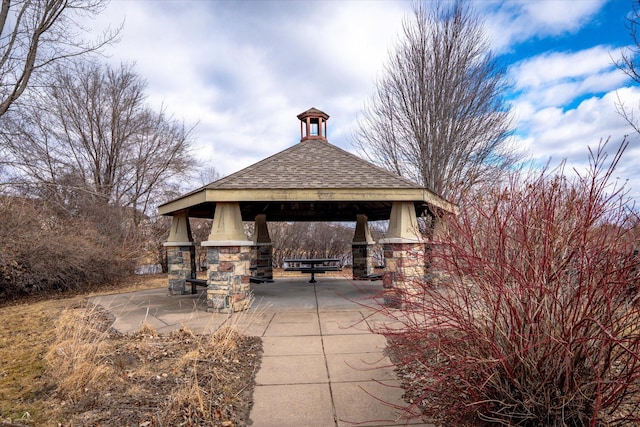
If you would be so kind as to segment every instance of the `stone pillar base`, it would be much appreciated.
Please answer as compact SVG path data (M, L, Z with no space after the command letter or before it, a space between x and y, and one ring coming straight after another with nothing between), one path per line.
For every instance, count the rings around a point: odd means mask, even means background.
M207 283L207 311L211 312L230 313L241 311L250 308L252 300L250 285L250 273L249 266L251 246L207 246L207 259L209 267Z
M272 243L259 243L252 248L253 253L252 260L252 265L251 267L253 273L250 275L258 278L272 280L273 278L273 272L272 259L273 247Z
M421 294L419 287L424 286L426 273L425 264L426 244L419 242L383 242L384 255L385 259L385 268L383 276L384 300L385 305L396 308L403 308L412 302L417 302Z
M181 244L173 245L169 243L165 243L167 253L168 275L168 280L169 284L168 289L170 295L183 295L191 293L190 289L187 291L185 279L196 279L196 269L195 246L186 242Z
M358 243L354 242L352 245L353 271L353 280L364 280L368 279L370 275L374 274L373 251L373 244L366 242Z

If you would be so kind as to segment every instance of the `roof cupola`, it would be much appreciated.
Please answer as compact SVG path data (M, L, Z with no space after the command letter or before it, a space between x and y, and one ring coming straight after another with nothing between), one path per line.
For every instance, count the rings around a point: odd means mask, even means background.
M326 122L329 117L327 114L315 108L310 108L310 109L298 115L297 117L301 122L301 141L312 139L318 139L327 141L326 134Z

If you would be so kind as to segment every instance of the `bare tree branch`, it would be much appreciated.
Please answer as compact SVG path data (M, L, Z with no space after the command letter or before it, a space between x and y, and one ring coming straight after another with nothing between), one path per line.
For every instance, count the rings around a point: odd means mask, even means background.
M412 18L405 20L400 41L390 56L382 77L377 84L377 92L364 109L353 144L367 157L392 171L413 179L447 198L478 183L496 178L496 174L515 163L519 158L507 144L512 124L510 109L503 96L508 88L504 70L500 68L492 56L480 19L471 11L466 3L459 1L452 3L439 2L432 10L424 3L415 4Z
M147 83L134 72L131 65L123 65L117 69L79 61L72 69L58 67L53 77L53 84L44 90L17 112L8 113L4 119L10 127L12 137L5 140L14 166L18 168L51 198L59 200L62 205L69 203L69 191L80 192L91 199L92 203L107 204L131 208L137 223L140 214L148 211L149 207L164 198L163 192L178 177L186 173L192 161L189 151L191 142L190 135L191 129L167 116L165 111L155 111L146 104L144 92Z
M107 0L2 0L0 11L0 116L6 113L9 108L24 92L33 78L45 78L48 66L63 60L95 51L116 40L120 29L112 31L108 28L98 40L90 41L82 40L79 35L86 31L80 23L82 18L95 16L105 7Z
M636 0L633 4L633 8L632 12L627 18L627 23L626 25L634 45L623 50L619 59L615 61L616 66L628 76L636 83L640 83L640 36L638 33L638 28L640 24L640 0ZM640 134L640 124L635 117L633 106L626 105L619 95L615 104L616 111L632 128L635 132Z

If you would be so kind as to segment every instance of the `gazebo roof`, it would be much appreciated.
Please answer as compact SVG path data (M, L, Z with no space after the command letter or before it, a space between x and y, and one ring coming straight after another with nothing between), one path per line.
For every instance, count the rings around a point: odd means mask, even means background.
M306 189L317 188L336 189L353 188L356 183L358 188L422 188L415 183L372 164L340 148L324 141L308 139L278 153L204 187L208 189L241 189L245 188L266 189Z
M213 217L216 202L239 202L243 220L253 220L257 214L265 213L268 221L354 221L357 214L366 214L370 220L388 219L393 201L414 202L418 216L426 211L453 211L454 207L448 202L424 187L370 163L322 139L302 137L301 142L250 166L180 197L159 207L160 214L169 215L186 210L191 217ZM329 117L324 113L317 110L320 117Z

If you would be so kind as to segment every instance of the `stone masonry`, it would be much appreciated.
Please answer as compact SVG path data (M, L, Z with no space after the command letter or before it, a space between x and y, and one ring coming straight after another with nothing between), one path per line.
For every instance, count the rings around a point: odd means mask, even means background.
M252 258L251 262L252 276L263 279L273 279L273 268L272 263L273 245L270 243L262 243L252 247Z
M405 307L407 303L418 297L419 293L419 287L423 285L426 271L425 266L426 245L423 243L386 243L383 245L385 261L385 269L383 277L384 299L386 305L399 308Z
M251 305L250 282L250 246L209 246L207 250L207 262L209 266L208 276L207 301L208 311L212 312L231 313L248 309Z
M360 279L365 279L374 272L373 251L373 245L365 242L360 244L356 243L352 244L353 270L353 279L359 280Z
M195 245L183 246L172 246L166 245L168 270L169 291L170 295L183 295L189 293L185 288L185 279L196 279L196 268Z

